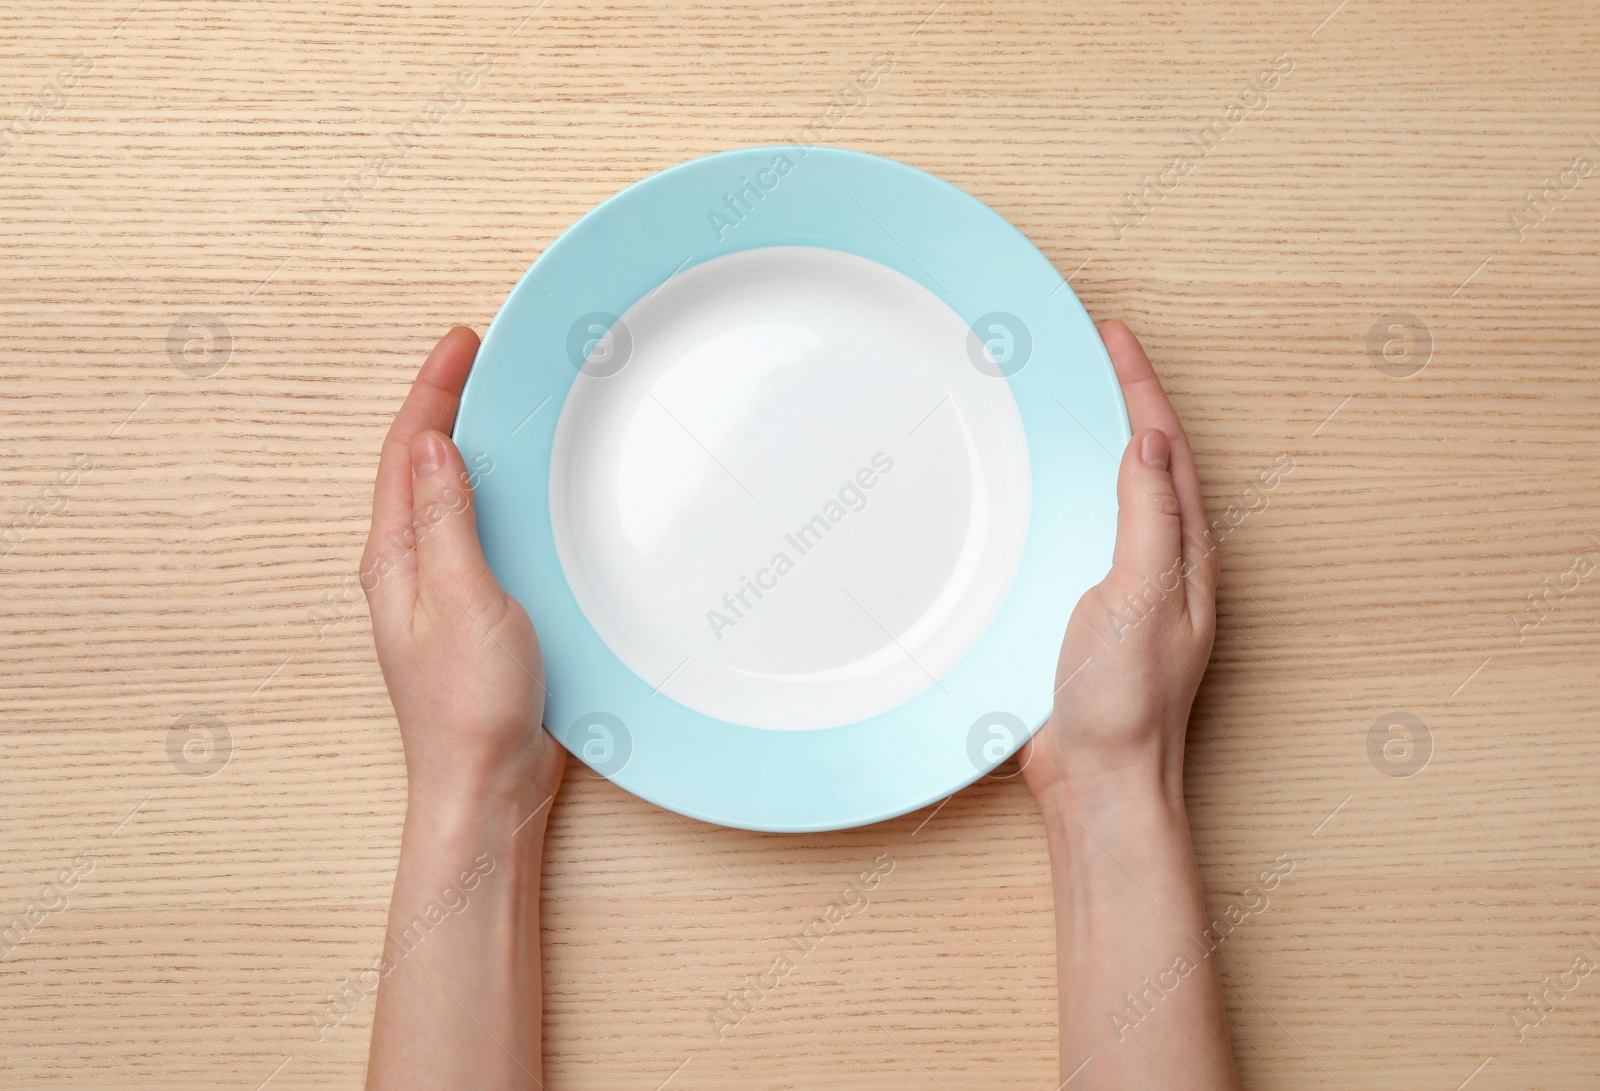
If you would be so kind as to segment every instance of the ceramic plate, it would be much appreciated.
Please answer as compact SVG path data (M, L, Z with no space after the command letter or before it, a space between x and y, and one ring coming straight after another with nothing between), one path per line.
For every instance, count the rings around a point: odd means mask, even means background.
M540 634L549 686L545 724L574 754L630 792L687 816L732 826L780 832L861 826L926 806L993 770L1048 717L1059 642L1076 599L1109 569L1115 526L1115 473L1130 431L1115 375L1093 325L1061 275L1016 229L973 196L894 160L839 149L788 146L733 151L687 162L632 185L594 209L553 242L513 290L488 331L464 394L454 437L476 470L479 532L495 575L528 610Z

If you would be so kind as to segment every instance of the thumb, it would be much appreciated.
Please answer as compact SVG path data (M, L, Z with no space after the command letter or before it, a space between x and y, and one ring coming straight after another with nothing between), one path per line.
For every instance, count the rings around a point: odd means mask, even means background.
M1170 470L1171 444L1169 437L1158 428L1146 428L1135 434L1125 450L1118 478L1118 522L1112 570L1126 590L1137 591L1144 587L1166 591L1181 581L1180 505Z
M419 594L432 587L477 610L485 606L487 597L499 591L479 545L470 479L461 454L452 441L438 431L419 432L410 445L413 492L412 524L416 537L417 575Z

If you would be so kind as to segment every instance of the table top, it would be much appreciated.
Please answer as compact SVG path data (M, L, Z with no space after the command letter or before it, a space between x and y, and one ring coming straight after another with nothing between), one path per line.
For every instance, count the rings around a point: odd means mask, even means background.
M898 158L960 184L1016 223L1060 269L1096 318L1122 317L1142 336L1194 439L1211 516L1228 519L1216 650L1193 717L1186 787L1209 903L1222 913L1263 866L1287 853L1295 868L1220 952L1237 1055L1248 1088L1588 1088L1600 1081L1600 978L1560 978L1581 954L1600 960L1596 809L1600 386L1596 376L1600 22L1591 4L1470 0L1419 7L1356 2L1093 4L526 3L107 2L80 6L17 0L1 11L0 351L0 650L0 916L27 915L47 881L69 885L0 964L0 1087L357 1088L365 1068L371 997L319 1040L311 1018L378 950L406 792L399 744L355 580L379 441L423 354L451 323L484 327L517 276L583 210L652 170L723 148L812 138ZM1017 779L987 780L924 812L848 833L780 837L705 826L654 808L574 766L552 815L545 882L547 1084L553 1088L1041 1088L1057 1083L1052 917L1041 822ZM720 1038L711 1015L881 853L895 863L872 899Z

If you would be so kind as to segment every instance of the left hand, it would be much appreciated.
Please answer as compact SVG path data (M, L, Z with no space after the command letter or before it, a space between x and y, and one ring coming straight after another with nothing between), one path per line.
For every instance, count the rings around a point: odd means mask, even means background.
M361 580L368 599L377 654L397 716L405 752L411 806L458 808L494 798L518 804L536 787L538 804L553 796L561 782L566 752L541 726L545 695L543 667L537 637L525 609L500 587L480 550L469 474L460 453L448 436L480 342L472 330L457 326L440 340L424 363L385 440L376 479L371 527L361 565Z

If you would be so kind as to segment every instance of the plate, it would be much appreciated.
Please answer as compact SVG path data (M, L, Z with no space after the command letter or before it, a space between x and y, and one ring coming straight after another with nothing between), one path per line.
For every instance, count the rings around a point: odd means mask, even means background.
M1059 644L1075 601L1108 570L1114 538L1118 457L1130 434L1116 376L1092 323L1064 279L1022 234L972 195L903 163L839 148L785 146L732 151L680 164L611 196L552 243L515 287L489 328L463 395L454 438L477 473L478 531L491 568L534 619L546 662L546 727L593 770L641 797L693 818L752 830L809 831L864 825L927 806L995 769L1049 716Z

